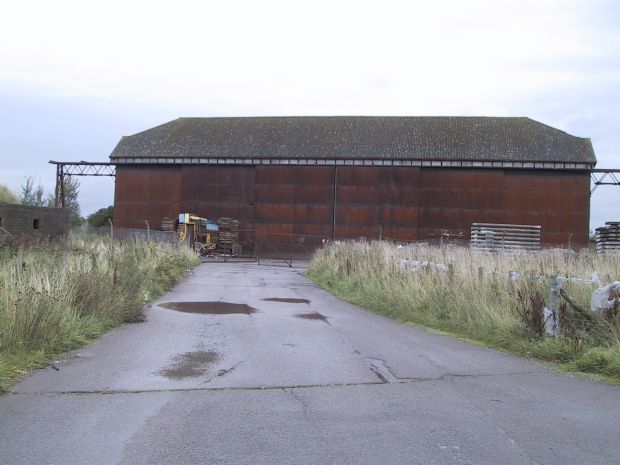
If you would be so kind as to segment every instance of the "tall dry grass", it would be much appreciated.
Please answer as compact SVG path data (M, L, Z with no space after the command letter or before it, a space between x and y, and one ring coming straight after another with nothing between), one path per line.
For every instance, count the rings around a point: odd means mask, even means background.
M64 246L33 248L22 252L5 248L0 251L0 390L22 370L38 366L57 354L88 342L110 328L124 322L142 321L145 302L178 282L197 261L196 255L188 249L170 245L141 242L119 243L104 239L74 239Z
M568 368L595 372L620 379L620 327L616 318L597 318L592 321L585 320L566 303L561 307L563 335L560 339L545 337L542 325L542 312L547 300L548 288L546 280L520 280L511 285L508 278L511 271L531 276L558 276L590 279L595 271L603 282L620 280L620 255L601 255L585 252L575 254L552 250L535 253L504 254L475 251L465 247L416 245L398 246L385 242L350 242L334 242L315 254L308 270L308 276L343 299L347 300L404 322L409 322L444 331L487 344L523 354L565 363ZM598 286L566 283L563 287L584 309L589 309L591 292ZM412 273L401 268L400 260L417 260L448 265L448 271L439 271L431 267Z

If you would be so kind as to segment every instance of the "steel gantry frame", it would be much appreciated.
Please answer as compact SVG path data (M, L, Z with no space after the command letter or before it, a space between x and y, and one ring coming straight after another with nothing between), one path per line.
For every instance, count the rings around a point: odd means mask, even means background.
M55 205L56 208L65 208L65 199L64 184L65 176L106 176L115 177L116 166L112 163L94 162L88 162L84 161L76 162L61 162L50 160L48 163L56 165Z
M620 186L620 169L591 169L591 178L593 185L591 189L591 194L596 190L598 186L603 185L611 185Z
M115 177L116 173L116 164L112 163L79 161L81 162L62 162L50 160L49 163L56 165L55 205L57 208L65 206L64 183L65 176L106 176ZM620 186L620 169L591 169L590 174L593 185L591 189L591 194L601 185L611 185Z

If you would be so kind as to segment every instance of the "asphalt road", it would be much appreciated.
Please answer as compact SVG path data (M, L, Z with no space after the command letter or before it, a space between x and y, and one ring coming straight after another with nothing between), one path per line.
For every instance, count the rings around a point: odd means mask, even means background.
M35 372L14 387L14 393L0 396L0 464L80 464L471 464L508 465L531 464L620 464L620 389L548 370L540 364L395 323L338 300L304 278L299 269L233 263L200 265L187 280L153 304L146 323L125 325L56 364L58 371L50 368ZM184 302L225 302L242 305L177 305ZM291 303L263 299L299 299Z

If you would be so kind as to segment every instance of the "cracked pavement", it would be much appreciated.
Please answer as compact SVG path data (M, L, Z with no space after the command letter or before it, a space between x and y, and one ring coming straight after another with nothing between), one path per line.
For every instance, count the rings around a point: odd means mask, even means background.
M554 372L537 363L400 324L340 301L302 277L303 269L230 262L201 264L184 282L152 304L145 323L123 325L92 344L73 353L51 367L34 372L13 387L13 393L0 396L0 464L379 464L620 464L620 388ZM173 302L211 302L202 313L184 313L158 305ZM256 312L222 314L216 302L247 304Z

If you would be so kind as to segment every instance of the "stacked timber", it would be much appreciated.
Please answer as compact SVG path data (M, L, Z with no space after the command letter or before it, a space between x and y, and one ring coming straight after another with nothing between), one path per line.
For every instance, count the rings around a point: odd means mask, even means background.
M471 238L470 247L477 250L496 251L535 251L540 250L541 225L524 225L502 224L480 223L473 223L471 230Z
M234 254L237 250L239 240L238 225L238 221L230 218L218 218L218 225L219 229L218 236L218 251L222 253Z
M596 245L598 253L613 252L620 252L620 222L606 222L604 226L595 229L596 237Z
M173 232L177 230L178 224L178 218L175 218L165 217L162 222L162 230L165 231L169 231Z

